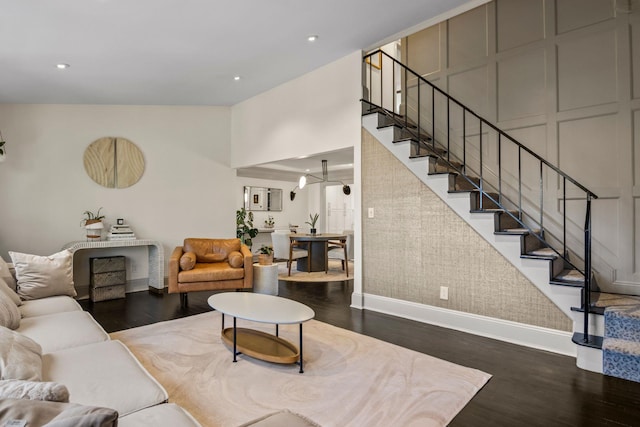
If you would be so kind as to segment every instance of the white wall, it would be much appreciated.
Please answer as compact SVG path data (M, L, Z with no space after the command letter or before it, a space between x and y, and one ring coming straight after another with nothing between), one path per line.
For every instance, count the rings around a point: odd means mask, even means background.
M236 194L235 171L229 167L230 145L230 107L91 106L87 105L0 105L0 128L7 143L8 159L0 165L0 256L8 260L8 250L46 255L58 251L66 242L86 239L80 224L84 211L103 207L107 227L118 218L125 218L139 237L158 240L165 246L165 257L188 236L235 237L235 210L239 207ZM88 177L83 166L83 152L91 142L103 136L123 136L134 142L143 152L146 164L144 174L138 183L128 189L110 189L99 186ZM146 270L138 273L146 278ZM139 262L147 263L143 256Z
M361 52L357 51L341 59L232 107L231 146L231 166L236 167L252 166L278 160L325 152L354 146L360 139L360 121L361 109L359 100L362 96L361 79Z

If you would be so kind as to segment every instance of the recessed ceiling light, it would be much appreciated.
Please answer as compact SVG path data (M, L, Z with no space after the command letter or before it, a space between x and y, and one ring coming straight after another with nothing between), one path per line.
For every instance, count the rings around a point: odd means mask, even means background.
M70 65L68 64L62 63L60 63L55 66L59 69L65 69L70 67Z
M316 35L311 35L306 39L310 42L313 42L317 40L318 38L318 36Z
M305 169L305 172L310 172L310 169Z
M241 79L241 77L239 76L234 76L234 80L237 81Z

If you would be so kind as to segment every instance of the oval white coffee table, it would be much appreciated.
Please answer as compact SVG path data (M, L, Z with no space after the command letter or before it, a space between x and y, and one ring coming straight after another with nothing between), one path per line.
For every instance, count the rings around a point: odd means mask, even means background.
M222 313L222 340L228 345L233 347L233 362L237 361L236 356L241 353L251 357L270 362L287 364L294 363L299 364L300 368L299 372L303 374L303 357L302 324L315 316L314 312L310 307L295 301L271 295L242 292L226 292L213 295L208 298L208 304L214 309ZM236 318L263 323L271 323L276 325L276 331L275 335L247 328L236 328ZM279 337L279 324L299 324L299 348L290 342ZM225 328L225 314L233 317L233 328Z

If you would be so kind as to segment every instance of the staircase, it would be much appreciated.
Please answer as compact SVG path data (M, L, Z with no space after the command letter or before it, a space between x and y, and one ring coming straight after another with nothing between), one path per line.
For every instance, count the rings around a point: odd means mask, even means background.
M567 175L384 52L378 50L364 57L366 96L362 101L363 127L373 135L461 217L490 243L568 316L574 320L573 342L577 345L577 366L592 371L603 372L603 352L605 374L640 381L640 331L631 339L619 331L640 330L640 298L600 293L592 279L591 254L591 201L598 197ZM545 208L543 179L551 175L562 183L562 214L560 218L550 215ZM566 203L568 191L575 197L576 191L580 191L585 202L584 228L577 233L567 223ZM522 168L524 155L533 160L539 167L539 190L533 197L524 190L529 184L524 182ZM508 144L517 150L517 166L510 169L500 162ZM497 165L490 165L483 157L488 143L497 144ZM621 301L627 306L623 309L617 308ZM372 61L380 66L373 69ZM462 113L453 118L454 111Z

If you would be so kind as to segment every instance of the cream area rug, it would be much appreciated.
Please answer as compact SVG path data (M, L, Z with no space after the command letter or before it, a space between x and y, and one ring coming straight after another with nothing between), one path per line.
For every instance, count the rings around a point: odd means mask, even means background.
M285 408L305 416L326 427L335 426L443 426L448 424L490 378L490 374L461 366L314 320L303 323L304 374L300 374L298 365L282 365L264 362L242 355L233 364L231 352L220 339L221 317L218 312L212 312L113 333L111 337L126 344L143 365L167 390L170 401L185 407L204 427L235 426ZM280 325L280 336L297 345L299 338L297 325ZM238 327L249 327L273 333L275 326L255 323L238 319ZM232 318L226 316L226 327L232 326Z
M342 268L340 260L329 260L329 267L328 272L322 271L309 273L305 271L303 272L296 270L296 263L294 262L291 269L291 276L289 276L286 262L278 262L278 280L301 282L324 282L339 281L352 280L353 278L354 269L353 262L349 262L349 277L346 276L346 272Z

